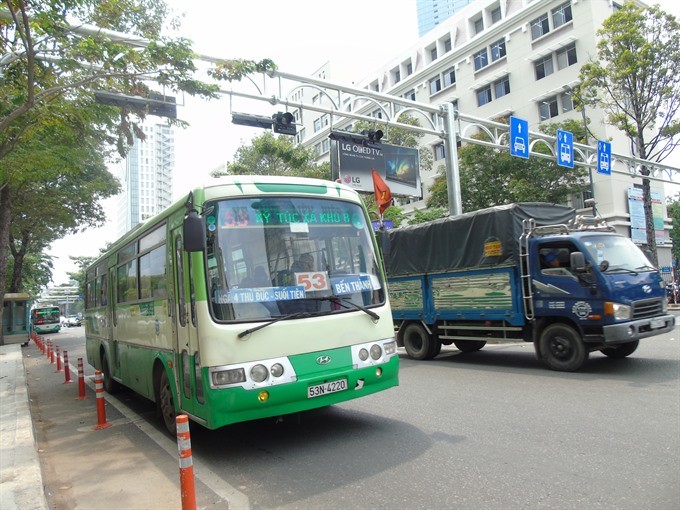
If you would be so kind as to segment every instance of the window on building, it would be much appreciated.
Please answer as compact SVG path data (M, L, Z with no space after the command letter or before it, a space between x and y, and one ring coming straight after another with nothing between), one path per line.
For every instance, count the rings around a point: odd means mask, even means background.
M491 85L487 85L476 91L478 106L482 106L492 101Z
M408 91L404 94L404 98L414 101L416 100L416 94L414 89Z
M490 48L491 50L491 55L492 61L496 61L506 56L506 48L505 39L503 38L491 44Z
M502 17L500 5L499 7L497 7L491 11L491 20L492 24L493 24L501 20Z
M571 94L570 94L565 93L560 96L560 100L562 107L562 112L566 112L570 111L574 109L573 98Z
M441 77L438 75L431 79L430 80L429 85L430 95L433 95L442 89L441 81Z
M474 23L474 28L475 34L479 34L484 28L483 18L480 17L472 23Z
M475 72L487 66L488 64L488 57L487 48L485 48L474 54L474 60Z
M552 54L549 55L538 60L534 62L536 78L536 80L540 80L553 73L554 69L553 63Z
M548 33L550 29L549 26L549 21L547 13L534 20L530 23L531 29L532 41Z
M438 161L444 159L446 155L445 152L445 147L443 143L438 143L433 147L435 160Z
M430 53L431 61L433 61L437 59L437 49L438 48L434 47L430 49Z
M509 77L505 75L505 77L498 80L494 82L494 90L496 99L497 99L505 95L510 93Z
M455 84L456 80L455 71L454 67L452 67L444 71L443 75L444 79L444 87L448 87L454 84Z
M320 118L314 120L313 127L314 132L318 132L321 128L321 122Z
M559 70L563 69L577 63L577 56L576 51L575 44L572 44L561 49L556 52L557 65Z
M450 38L449 38L444 41L444 52L448 52L452 50L452 42Z
M559 114L557 96L553 96L542 101L539 105L539 113L541 121L547 120L556 116Z
M552 10L553 27L556 28L569 22L572 20L572 11L570 1L563 4Z
M321 154L325 154L329 152L330 150L330 139L323 139L321 143Z
M412 63L409 62L406 66L406 75L409 76L413 73L413 67Z

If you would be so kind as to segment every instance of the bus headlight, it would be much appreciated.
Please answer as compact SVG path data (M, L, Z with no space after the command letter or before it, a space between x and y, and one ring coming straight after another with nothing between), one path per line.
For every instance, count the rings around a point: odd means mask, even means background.
M245 382L245 371L242 367L237 369L225 370L212 372L212 381L214 386L219 386L232 384Z
M377 360L382 356L382 351L381 347L377 344L375 344L371 346L370 350L370 354L372 359Z
M368 351L364 348L361 348L358 354L361 361L365 361L368 359L369 355Z
M284 369L282 365L279 363L275 363L277 364L272 365L270 371L273 377L279 377L284 374Z
M267 369L264 365L259 364L252 366L250 373L251 379L257 383L260 383L266 380L269 374Z

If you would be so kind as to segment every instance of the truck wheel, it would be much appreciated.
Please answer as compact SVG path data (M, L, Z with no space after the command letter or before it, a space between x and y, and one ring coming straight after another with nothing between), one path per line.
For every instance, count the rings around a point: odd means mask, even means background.
M163 420L166 430L172 437L176 437L176 413L174 405L174 399L171 386L166 371L163 369L160 379L159 387L157 389L157 410Z
M421 360L430 359L434 356L436 345L432 337L420 323L410 323L403 329L403 341L406 352L412 359Z
M636 341L625 343L617 347L612 347L599 350L608 357L618 359L626 357L634 352L637 348L639 344L639 340Z
M585 363L588 358L589 352L581 339L579 334L571 327L567 325L558 323L550 325L543 330L540 339L540 350L544 363L553 370L560 371L574 371L578 369Z
M462 340L453 342L457 349L463 352L474 352L482 349L485 345L486 341Z
M103 380L103 386L105 391L110 394L114 394L118 392L120 388L119 383L113 379L111 373L106 355L107 354L102 353L101 364L102 368Z

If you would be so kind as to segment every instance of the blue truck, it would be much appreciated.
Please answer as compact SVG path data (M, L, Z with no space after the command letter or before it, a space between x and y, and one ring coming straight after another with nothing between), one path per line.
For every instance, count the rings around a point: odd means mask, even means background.
M384 232L382 242L390 297L398 344L414 359L430 359L438 355L443 345L454 345L462 352L478 351L488 342L533 342L537 357L552 370L575 371L582 367L592 351L599 351L611 358L621 358L634 353L641 339L666 333L674 328L674 316L668 313L664 280L647 256L628 238L618 234L600 218L577 216L571 207L541 203L520 203L500 206Z

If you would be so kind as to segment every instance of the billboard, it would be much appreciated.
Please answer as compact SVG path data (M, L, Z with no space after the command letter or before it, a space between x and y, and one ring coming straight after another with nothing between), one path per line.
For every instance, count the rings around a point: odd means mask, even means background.
M349 136L331 140L331 166L333 178L338 180L358 191L374 193L372 174L373 168L380 175L388 186L393 196L414 196L421 197L421 187L419 167L419 153L416 149L381 143L369 143Z
M637 244L647 244L646 226L643 196L643 190L639 188L628 188L628 200L631 231L631 239ZM663 205L660 193L655 191L651 191L653 221L655 232L655 236L657 245L665 245L664 219L664 212Z

